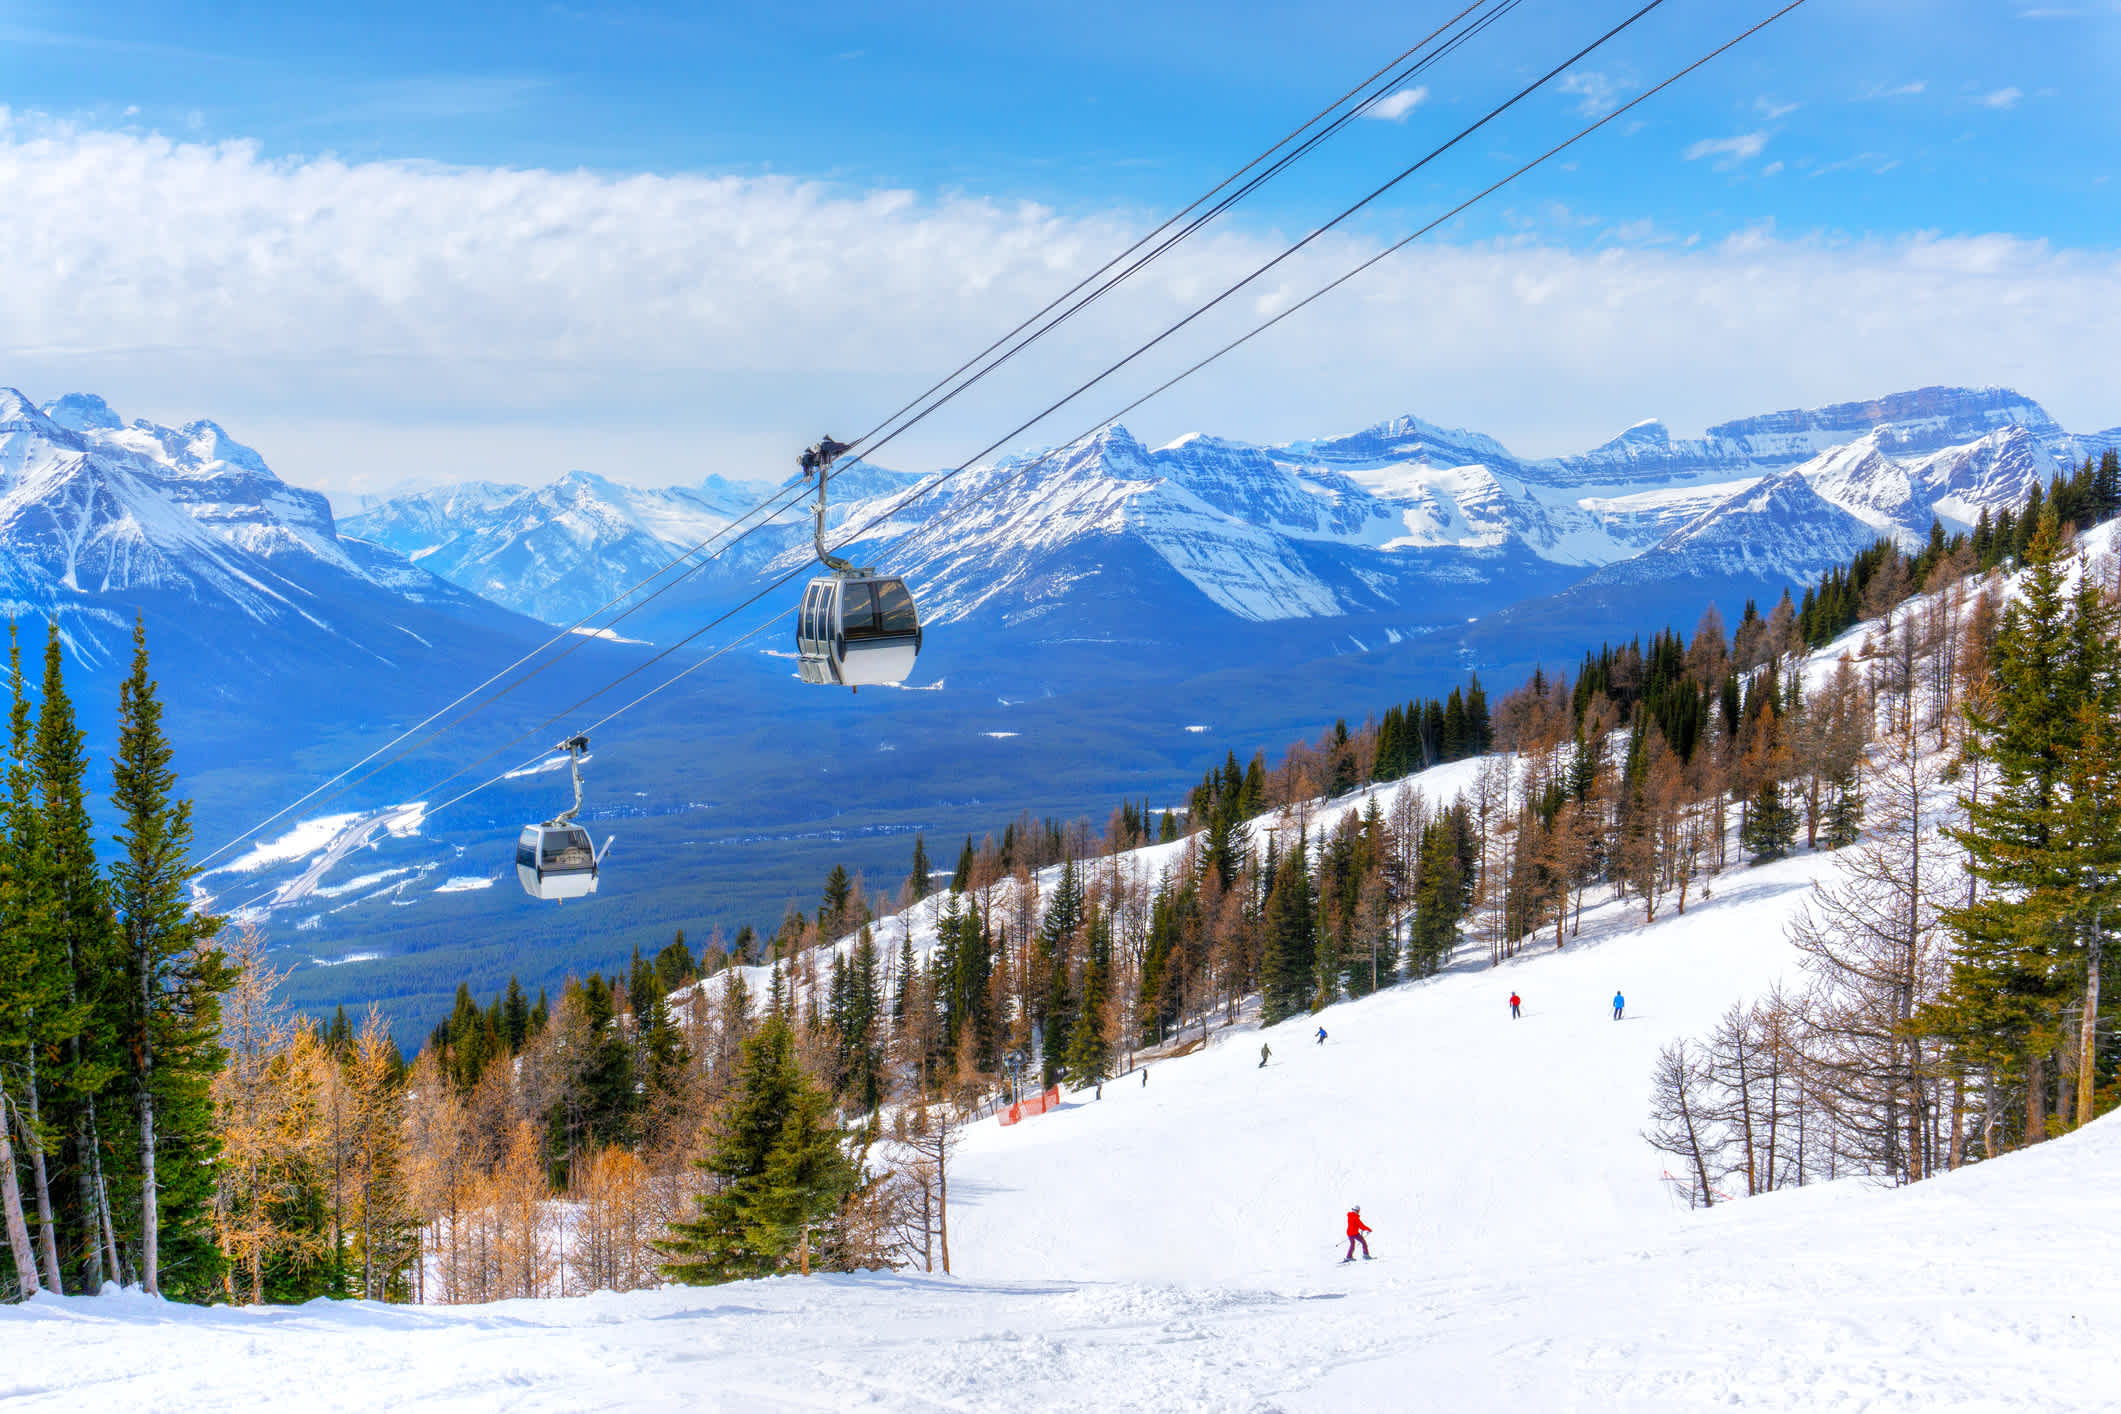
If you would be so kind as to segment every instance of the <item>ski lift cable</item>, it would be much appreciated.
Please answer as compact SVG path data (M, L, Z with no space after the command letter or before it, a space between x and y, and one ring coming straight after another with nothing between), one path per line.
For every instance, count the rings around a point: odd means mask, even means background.
M1804 4L1806 0L1790 0L1784 6L1725 43L1671 75L1606 116L1587 125L1562 141L1406 236L1368 258L1319 289L1151 389L1110 419L1115 420L1292 316L1507 185L1621 117L1640 104L1689 75Z
M1120 264L1194 213L1373 85L1373 92L1197 218L1178 233L883 438L887 443L917 424L995 368L1177 244L1420 73L1517 6L1523 0L1475 0L1242 167L904 405L849 446L856 449ZM602 605L242 833L224 842L197 862L204 866L312 800L337 798L474 715L578 649L591 622L679 566L720 537L768 507L775 498L771 496L726 526L692 545ZM501 679L569 637L578 641L419 741L407 741ZM727 551L759 527L755 525L600 628L608 630ZM1401 68L1484 3L1496 4L1491 12L1409 67ZM799 490L767 515L768 523L802 497ZM372 763L377 767L350 781L346 779Z
M872 455L986 377L990 373L1179 244L1442 59L1521 4L1523 0L1476 0L1292 133L1023 322L848 445ZM1373 91L1183 226L1109 279L1102 278L1164 234L1225 189L1374 83ZM1494 6L1489 12L1431 52L1393 71L1485 2ZM1031 327L1100 279L1104 282L1039 327ZM933 396L934 401L874 442L880 432ZM1013 340L1017 341L953 387L952 382Z
M317 797L336 798L485 708L537 674L565 659L598 631L606 631L675 586L807 496L808 490L799 483L775 494L685 550L586 615L477 684L280 809L197 860L203 866ZM595 619L632 596L771 505L766 518L740 531L733 539L609 621L584 634ZM400 751L395 749L504 677L527 664L557 644L571 639L566 648L463 714ZM354 780L346 779L374 761L376 767Z
M918 528L926 532L1028 476L1041 465L1162 393L1613 121L1802 5L1804 0L1795 0L1651 88L1611 114L1584 127L1571 136L1454 207L1398 242L1356 266L1292 307L1263 322L1251 331L1225 345L1101 420L1087 431L1030 459L1022 466ZM870 519L869 524L841 538L838 549L857 541L874 524L888 519L964 472L972 468L981 458L1125 365L1199 315L1199 310L1152 339L1151 341L960 465L939 473L924 484L910 489L903 497ZM807 565L799 565L765 587L747 601L723 613L654 657L542 723L444 779L444 784L467 773L656 663L808 570ZM1592 43L1455 136L1334 221L1333 225L1460 141L1663 3L1663 0L1652 0ZM596 725L600 726L757 634L787 614L780 612L742 637L689 667L603 718ZM508 777L508 772L446 801L444 808ZM1228 296L1245 282L1240 282L1202 308L1210 307ZM1286 257L1277 257L1267 267ZM539 756L524 765L534 764ZM1316 236L1307 236L1305 242Z
M556 666L593 636L609 631L632 614L648 605L732 548L754 530L772 522L773 518L807 496L807 488L796 487L790 498L763 521L743 532L730 542L626 609L606 623L587 633L580 632L579 628L568 630L576 636L565 649L540 663L512 681L490 693L484 699L416 741L412 741L352 779L323 797L323 804L358 787L470 719L507 696L546 670ZM494 682L501 675L497 674L487 682ZM357 769L360 763L348 770Z
M1618 118L1804 4L1804 0L1794 0L1606 116L1582 128L1577 133L1476 194L1434 221L1363 262L1289 309L1269 319L1126 405L1112 416L1100 420L1092 429L1035 457L1012 473L980 491L978 495L945 511L939 519L919 528L928 529L1031 474L1041 464L1115 421L1370 268L1386 257ZM1598 39L1258 271L1214 298L1208 305L1158 335L1133 353L958 466L911 490L869 523L885 520L971 468L979 459L1138 357L1140 353L1174 333L1207 309L1229 297L1238 288L1355 212L1662 4L1663 0L1651 1ZM442 779L441 785L465 775L480 765L643 671L807 570L807 565L795 567L741 604L720 615L669 647L536 727ZM768 628L787 614L781 612L600 720L600 726ZM509 777L507 772L454 797L424 814L429 816ZM851 543L869 528L867 526L840 541L842 546ZM542 755L525 764L534 764Z
M1454 148L1667 1L1649 0L1640 8L1569 57L1528 84L1395 175L1112 364L1098 372L969 459L950 474L959 473L1117 373L1186 328L1265 275L1341 225Z

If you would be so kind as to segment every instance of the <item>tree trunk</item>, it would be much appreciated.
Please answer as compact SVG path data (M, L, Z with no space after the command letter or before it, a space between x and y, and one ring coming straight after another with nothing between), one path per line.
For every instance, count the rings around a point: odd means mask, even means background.
M938 1134L937 1162L938 1196L938 1235L943 1272L950 1275L950 1261L947 1230L947 1156L950 1135L947 1120Z
M22 1295L26 1297L37 1295L40 1289L37 1267L24 1217L15 1160L8 1130L7 1116L10 1104L4 1088L4 1083L0 1083L0 1208L4 1208L4 1216L10 1248Z
M2077 1120L2080 1125L2089 1122L2095 1113L2096 1025L2100 1009L2101 972L2103 947L2103 928L2095 912L2087 960L2086 987L2080 1037L2078 1072Z
M2028 1058L2026 1081L2025 1145L2031 1146L2047 1138L2045 1054L2035 1054Z
M123 1275L116 1245L107 1185L101 1162L100 1143L91 1152L92 1181L96 1194L96 1206L110 1280L122 1283ZM92 1094L87 1101L91 1132L99 1134L100 1129L95 1110L95 1099Z
M30 1149L32 1178L38 1214L45 1284L55 1293L63 1294L64 1287L60 1272L55 1219L51 1202L46 1157L41 1142L40 1109L35 1063L35 1047L31 1046L27 1092L29 1102L27 1137Z
M1954 1067L1951 1118L1952 1130L1947 1145L1947 1166L1950 1171L1961 1167L1964 1161L1965 1089L1964 1072Z
M140 1258L142 1285L147 1294L159 1297L159 1219L155 1163L156 1141L152 1081L152 1048L143 1023L138 1060L136 1097L138 1114L141 1197L141 1235Z
M97 1230L97 1204L91 1159L99 1141L97 1127L85 1106L76 1118L75 1137L77 1153L76 1176L81 1215L87 1227L83 1271L83 1286L91 1292L99 1291L103 1282L102 1249Z

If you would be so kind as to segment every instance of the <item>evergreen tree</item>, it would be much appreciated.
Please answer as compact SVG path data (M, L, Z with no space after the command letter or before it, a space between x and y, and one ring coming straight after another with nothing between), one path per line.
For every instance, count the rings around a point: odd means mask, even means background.
M817 915L821 941L839 937L848 923L848 912L852 889L852 880L843 865L835 864L829 873L823 890L821 906Z
M976 856L971 836L967 834L949 887L952 893L962 893L970 888L973 871L975 866Z
M1854 844L1860 836L1864 808L1859 772L1852 770L1834 780L1832 796L1825 815L1822 837L1824 848L1838 850Z
M632 1122L638 1105L632 1048L616 1024L616 1003L613 990L604 978L594 973L571 989L578 998L591 1050L581 1070L583 1137L589 1149L630 1142L633 1130Z
M656 954L654 961L658 986L666 996L698 979L700 964L686 943L683 928L677 930L673 941Z
M929 879L931 867L925 848L923 835L917 831L907 885L911 901L918 902L926 897L930 891Z
M1047 983L1045 996L1034 1014L1041 1028L1041 1059L1045 1085L1053 1085L1065 1069L1071 1028L1077 1017L1078 1001L1071 974L1075 944L1084 924L1084 892L1073 859L1064 861L1062 876L1050 899L1037 936L1037 964Z
M76 1181L60 1212L83 1288L95 1290L107 1274L105 1223L115 1230L122 1223L113 1205L123 1199L129 1213L139 1213L130 1162L140 1151L125 1130L123 1113L99 1112L98 1097L129 1068L120 1042L133 1031L127 957L120 947L106 884L99 871L86 799L87 757L64 682L62 641L55 624L48 631L40 707L31 747L37 799L34 860L27 879L37 896L29 914L50 931L39 951L66 967L69 1009L79 1009L82 1027L68 1039L52 1070L54 1103L44 1120L70 1139L65 1165ZM138 1254L139 1227L125 1222Z
M1066 1073L1073 1084L1080 1088L1098 1084L1110 1074L1111 1048L1107 1033L1106 1013L1110 997L1111 949L1111 928L1109 916L1100 911L1092 915L1086 930L1086 952L1079 1012L1070 1035L1066 1060Z
M1754 865L1786 858L1794 847L1798 825L1797 812L1785 799L1782 783L1771 777L1763 781L1749 801L1745 820L1740 832L1740 845L1751 854Z
M701 1167L712 1177L712 1188L698 1199L698 1217L674 1225L660 1247L670 1258L663 1274L680 1283L706 1285L769 1275L795 1269L806 1229L829 1229L861 1181L860 1164L846 1153L841 1135L828 1123L828 1099L797 1065L793 1034L784 1020L773 1016L744 1045L736 1088ZM829 1253L830 1241L814 1244Z
M2112 639L2112 616L2088 574L2071 595L2068 568L2059 560L2060 523L2051 505L2034 528L2020 598L2004 608L1993 653L1994 707L1969 709L1975 749L1994 769L1992 781L1979 797L1965 799L1966 825L1948 831L1966 851L1967 869L1982 888L1974 901L1944 915L1960 942L1945 987L1923 1019L1927 1030L1946 1039L1967 1064L2022 1083L2026 1101L2024 1132L2027 1143L2046 1138L2046 1057L2061 1039L2058 1012L2064 999L2096 973L2105 930L2104 888L2084 862L2101 856L2104 830L2072 797L2080 792L2096 798L2099 777L2089 758L2117 739L2108 726L2121 706Z
M1265 907L1262 970L1262 1023L1270 1026L1306 1008L1313 993L1317 946L1316 913L1307 859L1307 841L1301 838L1279 861Z
M35 789L32 721L18 641L11 622L9 659L11 700L5 829L0 832L0 1107L7 1107L25 1142L29 1185L26 1196L18 1188L7 1201L11 1244L16 1213L34 1211L37 1223L34 1261L15 1253L17 1278L27 1293L42 1283L61 1293L65 1290L49 1153L60 1133L43 1111L43 1096L56 1079L47 1058L71 1053L93 1010L78 998L64 937L48 914L53 900L44 872L48 865ZM0 1146L9 1147L5 1131L8 1121L0 1118ZM10 1157L4 1179L12 1184L17 1176Z
M1414 882L1414 911L1409 940L1409 972L1416 977L1433 975L1449 957L1459 941L1459 929L1469 907L1474 878L1467 855L1470 841L1463 805L1457 805L1424 826Z

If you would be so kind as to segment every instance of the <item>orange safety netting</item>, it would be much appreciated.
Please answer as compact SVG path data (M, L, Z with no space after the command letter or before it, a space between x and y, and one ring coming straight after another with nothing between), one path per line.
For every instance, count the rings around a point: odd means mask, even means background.
M1039 1115L1058 1107L1060 1102L1059 1086L1055 1085L1034 1096L1016 1102L999 1114L999 1123L1005 1126L1014 1124L1027 1117Z

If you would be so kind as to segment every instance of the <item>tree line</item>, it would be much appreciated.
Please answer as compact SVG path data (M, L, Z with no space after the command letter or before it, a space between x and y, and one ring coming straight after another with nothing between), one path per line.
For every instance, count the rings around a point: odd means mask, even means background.
M2121 573L2110 560L2094 564L2074 545L2074 534L2121 511L2121 466L2111 452L1978 529L1945 558L1977 575L1882 623L1864 653L1878 739L1867 757L1869 820L1860 843L1845 854L1840 878L1818 891L1791 929L1804 962L1803 984L1730 1011L1710 1037L1669 1046L1659 1061L1651 1139L1676 1160L1673 1184L1696 1206L1845 1173L1906 1184L2056 1136L2121 1105L2121 1051L2114 999L2104 986L2121 883L2121 799L2115 748L2121 745ZM2022 570L2017 593L2008 596L1995 571Z
M190 806L179 798L142 624L136 623L131 671L119 686L117 747L104 796L113 854L102 864L90 809L92 769L63 675L63 639L55 624L47 635L40 688L30 690L14 625L9 631L6 787L0 798L0 1202L7 1232L0 1281L23 1292L97 1292L107 1282L125 1282L180 1299L205 1299L218 1287L226 1264L213 1216L222 1144L211 1089L224 1061L220 1007L237 974L216 942L220 921L194 911L189 888Z

